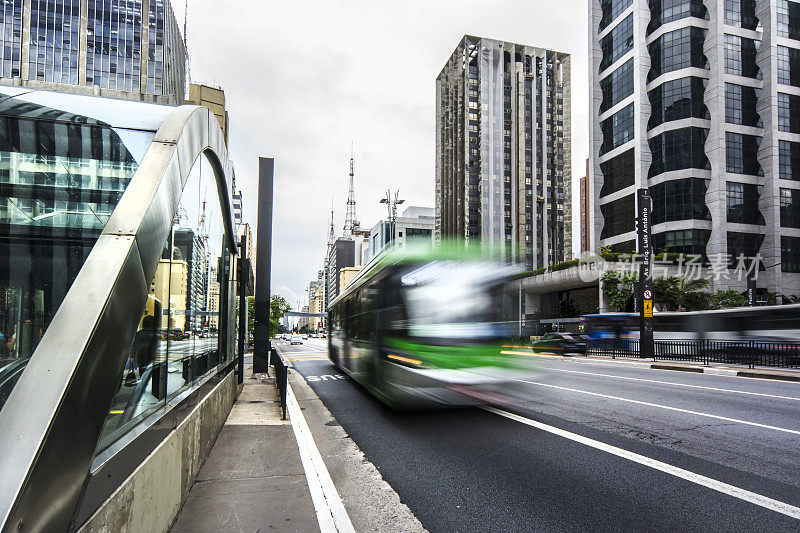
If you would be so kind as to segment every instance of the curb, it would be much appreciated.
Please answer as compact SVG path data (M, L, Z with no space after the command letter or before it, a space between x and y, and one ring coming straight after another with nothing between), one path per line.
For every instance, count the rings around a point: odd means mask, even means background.
M653 369L699 373L737 377L754 378L794 382L800 382L800 371L796 375L774 374L769 372L753 370L739 370L728 368L719 368L699 366L689 366L677 365L666 363L650 363L642 361L633 361L614 359L607 359L591 358L583 356L578 356L587 361L605 362L612 364L631 366L645 367ZM558 354L549 354L527 353L525 354L538 357L550 357L579 361L582 359Z

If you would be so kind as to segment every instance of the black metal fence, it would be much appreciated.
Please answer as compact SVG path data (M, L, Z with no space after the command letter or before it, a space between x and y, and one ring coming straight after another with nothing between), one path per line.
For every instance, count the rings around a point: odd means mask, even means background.
M282 419L286 420L286 403L287 393L288 367L287 365L275 348L272 348L270 356L271 362L274 369L276 385L278 389L282 411Z
M697 362L703 364L718 363L746 365L750 368L761 366L800 368L800 342L783 342L750 340L740 341L704 340L658 340L654 342L654 360ZM639 339L605 339L588 341L586 355L609 356L613 358L639 358Z

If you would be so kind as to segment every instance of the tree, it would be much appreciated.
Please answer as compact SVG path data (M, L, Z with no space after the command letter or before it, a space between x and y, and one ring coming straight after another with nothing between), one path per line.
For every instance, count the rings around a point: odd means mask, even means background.
M669 310L676 311L685 308L689 310L696 310L707 309L710 305L710 294L704 290L708 288L709 280L702 278L687 280L685 276L672 276L664 278L654 278L653 283L655 302L664 304Z
M711 306L715 309L722 309L740 307L747 305L747 298L737 290L732 289L718 291L711 296Z
M272 337L279 332L280 320L291 307L285 299L278 295L271 295L270 301L269 332L269 336ZM251 296L247 298L248 312L248 332L254 335L255 323L255 298Z
M631 272L620 275L620 273L612 270L604 273L601 279L603 293L608 299L611 308L615 311L620 312L624 310L633 295L633 285L638 279L638 274Z

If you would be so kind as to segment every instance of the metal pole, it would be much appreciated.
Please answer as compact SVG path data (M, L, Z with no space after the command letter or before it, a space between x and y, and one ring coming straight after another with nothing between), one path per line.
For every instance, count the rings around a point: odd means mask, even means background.
M638 307L640 316L640 331L639 352L640 358L647 358L654 357L653 328L653 302L651 262L652 262L650 237L651 197L647 188L640 188L638 192L638 242L639 253L642 258L639 275L639 288L637 299L641 303Z
M257 237L258 251L256 259L255 327L254 336L253 373L268 373L270 358L269 324L270 304L271 245L272 231L273 189L274 159L261 157L259 161L259 183Z
M243 364L246 341L248 334L247 327L248 323L247 316L247 276L246 276L249 259L246 255L247 245L246 234L243 234L240 243L240 257L238 263L239 267L238 271L239 301L239 328L238 349L237 372L237 380L239 384L243 384L244 362Z

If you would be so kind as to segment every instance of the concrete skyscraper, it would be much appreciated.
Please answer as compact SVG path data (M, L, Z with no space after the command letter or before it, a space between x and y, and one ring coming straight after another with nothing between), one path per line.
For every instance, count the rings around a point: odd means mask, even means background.
M653 199L652 240L654 249L688 253L735 263L736 257L761 255L763 264L758 286L791 295L800 289L800 27L800 4L789 0L674 0L590 0L590 93L591 99L589 184L592 191L591 247L609 246L620 251L635 250L636 189L648 188ZM711 289L744 288L744 281L717 275Z
M506 258L525 263L530 268L542 267L572 258L571 222L570 58L567 54L530 46L465 35L439 75L436 84L436 238L463 238L469 248L479 244L485 249L504 254Z
M185 94L185 47L169 0L8 0L0 8L0 83L48 90L62 90L68 85L70 92L94 93L115 98L132 98L178 105L183 103Z

